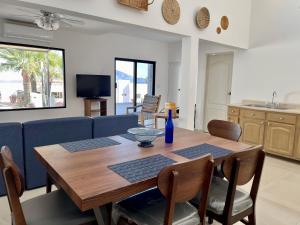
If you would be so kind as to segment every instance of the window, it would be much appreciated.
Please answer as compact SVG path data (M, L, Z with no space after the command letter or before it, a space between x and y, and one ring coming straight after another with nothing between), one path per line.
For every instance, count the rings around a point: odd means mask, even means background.
M64 49L60 49L5 43L0 43L0 111L13 110L35 109L50 108L61 108L66 106L65 93Z
M116 105L115 107L117 116L118 115L126 114L127 107L134 106L141 104L143 100L145 94L154 95L155 93L155 69L156 63L152 61L138 60L115 58L115 78L116 86L115 101Z

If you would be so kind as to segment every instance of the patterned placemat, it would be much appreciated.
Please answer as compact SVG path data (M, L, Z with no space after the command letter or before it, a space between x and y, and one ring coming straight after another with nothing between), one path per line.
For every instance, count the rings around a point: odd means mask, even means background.
M113 165L107 167L110 169L121 176L127 180L131 183L139 182L153 177L156 177L161 170L165 167L174 163L176 163L177 162L173 160L162 155L156 155L144 158Z
M179 150L172 152L178 155L182 156L189 159L193 159L207 154L211 154L215 160L215 158L217 158L226 156L232 153L232 151L223 148L208 144L200 144L202 145L194 146L192 147Z
M60 144L61 146L70 152L74 152L90 150L100 148L107 147L115 145L119 145L120 143L116 141L109 138L103 137L105 138L100 138L84 140L72 142L64 143Z
M118 135L126 139L133 141L137 141L133 134L127 133L124 134Z

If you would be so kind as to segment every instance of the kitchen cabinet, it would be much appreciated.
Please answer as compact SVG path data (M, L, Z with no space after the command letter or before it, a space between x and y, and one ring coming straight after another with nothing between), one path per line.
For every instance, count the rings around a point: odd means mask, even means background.
M242 129L242 134L240 141L250 144L257 145L263 145L266 152L273 154L293 159L300 160L300 109L299 114L295 113L286 113L281 110L276 111L276 109L259 109L256 107L228 106L228 121L239 123Z

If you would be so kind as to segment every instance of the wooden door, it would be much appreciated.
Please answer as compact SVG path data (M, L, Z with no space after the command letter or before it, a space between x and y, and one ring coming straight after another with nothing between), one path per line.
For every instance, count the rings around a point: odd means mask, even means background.
M286 156L293 156L294 143L295 135L295 125L273 122L268 122L266 128L265 149L266 151Z
M227 106L230 102L231 88L232 73L233 59L233 53L228 54L212 55L208 55L207 60L206 86L205 114L204 117L204 130L207 130L207 125L210 120L214 119L227 120Z
M240 124L242 128L242 134L241 141L247 143L257 145L263 144L264 143L264 139L265 121L263 120L257 119L253 119L241 118L240 120Z

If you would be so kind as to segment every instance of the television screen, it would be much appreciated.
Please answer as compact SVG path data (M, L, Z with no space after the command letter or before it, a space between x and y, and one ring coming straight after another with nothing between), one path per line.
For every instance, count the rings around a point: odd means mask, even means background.
M19 44L6 43L0 42L0 111L15 110L54 108L62 108L66 107L65 90L64 50L62 49L35 46Z
M92 98L111 96L111 77L108 75L89 75L79 74L76 76L77 84L77 97Z

